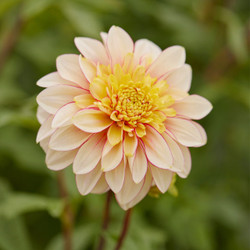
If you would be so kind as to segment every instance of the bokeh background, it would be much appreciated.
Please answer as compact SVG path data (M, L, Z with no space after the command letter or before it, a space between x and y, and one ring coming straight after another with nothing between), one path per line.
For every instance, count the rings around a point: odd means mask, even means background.
M90 195L83 197L78 194L72 172L70 168L59 174L47 169L44 162L46 156L34 140L39 126L35 116L37 105L35 99L41 89L36 86L36 81L43 76L55 70L55 60L58 55L68 53L78 53L73 42L75 36L86 36L99 39L99 31L107 31L112 24L123 27L134 39L147 38L159 45L162 49L177 44L185 46L187 54L187 63L191 64L193 69L193 81L190 93L196 93L209 99L215 108L201 123L208 133L208 143L205 147L191 149L193 164L190 176L186 179L177 179L176 185L179 194L177 197L167 193L157 198L147 197L133 209L131 226L123 248L131 250L222 250L250 250L249 185L249 127L250 123L249 64L250 25L249 18L249 2L244 0L54 0L0 0L0 250L63 250L62 225L67 225L65 214L65 204L69 205L74 216L73 250L95 249L98 241L105 199L105 195ZM105 233L108 249L112 249L118 237L124 213L113 200L112 204L110 229ZM61 192L65 188L67 192Z

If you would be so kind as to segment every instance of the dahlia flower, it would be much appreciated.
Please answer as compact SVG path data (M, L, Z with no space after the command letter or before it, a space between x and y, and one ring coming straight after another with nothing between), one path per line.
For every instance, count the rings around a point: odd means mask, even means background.
M81 37L75 38L75 43L81 55L71 54L65 54L58 57L56 63L57 71L49 74L40 79L37 84L45 89L37 96L38 108L37 116L41 126L37 136L37 140L46 153L46 164L50 170L61 170L73 163L73 171L76 176L76 183L80 193L84 195L91 193L103 193L111 189L114 193L119 205L125 210L133 206L143 199L152 187L156 187L164 194L168 189L174 174L184 178L189 174L191 167L191 159L188 147L200 147L206 143L206 133L200 125L192 120L198 120L207 115L212 109L211 103L201 96L187 94L190 88L192 72L190 66L185 63L185 49L180 46L172 46L162 51L159 47L149 40L143 39L133 42L129 35L121 28L114 26L106 33L101 33L103 42L89 38Z

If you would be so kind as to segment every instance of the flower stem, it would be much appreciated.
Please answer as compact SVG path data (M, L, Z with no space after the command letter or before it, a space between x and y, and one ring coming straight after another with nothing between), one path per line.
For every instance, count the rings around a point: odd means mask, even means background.
M61 220L62 222L62 226L64 242L64 250L72 250L72 241L73 221L73 212L68 199L69 198L67 190L65 183L63 171L61 171L57 173L57 178L58 186L61 198L65 199L65 206L63 211Z
M131 207L130 209L126 211L125 217L123 222L123 226L118 242L116 246L115 250L119 250L121 247L128 231L128 229L130 221L132 209Z
M104 213L103 215L103 219L102 230L100 238L99 244L97 249L99 250L103 250L105 246L105 239L103 235L103 233L106 229L107 230L109 224L110 214L110 206L112 195L112 191L110 190L107 194L106 202L105 207Z

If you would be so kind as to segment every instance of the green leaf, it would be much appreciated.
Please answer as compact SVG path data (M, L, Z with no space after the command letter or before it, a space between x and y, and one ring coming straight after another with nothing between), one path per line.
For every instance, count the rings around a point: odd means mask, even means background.
M9 195L4 199L0 205L0 215L5 217L8 218L13 218L18 216L24 213L36 211L41 210L46 210L52 215L50 216L58 217L62 214L64 204L62 200L50 198L38 195L36 195L25 193L14 193Z

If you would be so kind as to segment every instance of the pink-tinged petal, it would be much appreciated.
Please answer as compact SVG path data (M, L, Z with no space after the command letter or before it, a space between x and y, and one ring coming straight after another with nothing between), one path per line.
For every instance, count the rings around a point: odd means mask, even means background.
M183 65L185 61L185 50L183 47L179 46L173 46L164 50L148 69L147 71L151 76L152 77L158 77L158 78L162 76L170 71Z
M100 34L104 45L105 43L106 45L107 41L108 33L104 32L101 32Z
M78 175L76 175L76 181L77 187L81 195L86 195L90 193L96 185L102 174L100 161L95 168L90 172L86 174Z
M110 126L108 131L107 136L109 143L114 146L115 145L122 141L123 136L123 132L122 128L115 123L114 124Z
M169 87L171 88L168 88L167 93L169 95L176 101L180 100L188 96L188 93L178 89L173 88Z
M50 115L45 122L44 121L40 128L37 135L36 140L37 143L50 136L55 130L55 129L51 127L51 125L53 117L54 116Z
M77 149L70 151L63 152L59 151L55 151L51 149L48 149L46 156L46 165L47 165L49 169L56 171L63 169L70 165L73 161L78 150L79 149Z
M156 185L161 192L164 193L167 191L171 183L173 175L173 173L172 171L158 168L152 165L150 166L152 174L152 175Z
M185 97L185 98L178 101L172 105L172 109L173 108L176 110L177 114L191 119L200 119L204 117L212 110L212 106L210 102L206 99L200 96L196 95L192 95Z
M142 181L145 176L145 175L147 171L147 164L148 166L146 155L145 157L145 153L141 146L138 146L136 151L133 163L132 169L132 173L133 181L136 183L138 183Z
M121 206L128 203L136 197L142 188L144 183L144 180L137 184L133 182L132 176L129 168L126 168L125 171L125 177L123 186L120 192L116 193L116 198L118 202L120 205Z
M50 114L44 110L41 106L38 106L37 111L37 118L40 124L41 124L47 120Z
M116 26L112 26L109 31L107 39L107 45L109 53L111 57L112 63L112 65L119 63L121 64L123 62L123 58L129 53L133 53L134 45L132 40L128 33L121 28Z
M79 58L79 62L81 69L89 83L92 82L92 81L96 75L96 66L89 60L80 56Z
M77 154L74 161L73 166L73 170L75 174L84 174L88 173L94 169L98 163L100 159L104 144L106 139L103 133L99 133L93 135L82 145Z
M184 65L178 68L173 70L163 78L167 80L167 84L171 85L169 86L171 87L182 90L182 91L187 92L189 91L191 85L192 75L192 70L190 66L191 65L185 64Z
M168 118L165 123L165 124L167 131L170 131L170 135L178 142L183 145L189 147L198 147L202 146L207 143L206 142L206 138L204 134L204 129L202 129L200 125L199 127L196 123L189 120L178 118Z
M40 143L39 143L41 147L44 151L46 154L47 150L48 152L49 146L50 137L48 137L40 141Z
M126 210L134 206L138 203L146 196L149 191L151 187L152 181L152 177L150 171L148 171L145 178L143 186L140 191L134 199L133 199L129 202L125 204L120 204L123 209Z
M108 56L105 49L103 45L100 41L94 39L83 37L78 37L74 39L76 46L83 56L96 64L99 63L106 65L109 63Z
M67 104L62 107L56 112L52 122L52 126L53 128L57 128L61 126L65 126L73 124L72 123L72 117L81 109L73 102Z
M152 42L146 39L140 39L135 42L134 56L135 60L139 63L143 57L144 58L147 57L153 61L161 54L161 50L159 46L158 46Z
M133 156L135 152L138 145L138 140L136 136L134 134L132 137L128 135L128 133L125 134L124 143L124 151L125 155L129 157Z
M64 79L60 76L58 72L54 72L45 76L38 80L37 85L41 87L49 87L60 84L72 86L77 86L77 87L81 86L79 85L78 84Z
M192 160L191 161L191 156L190 152L188 148L179 144L179 146L182 152L184 159L184 167L181 172L178 173L179 176L183 178L186 178L189 174L191 170Z
M83 89L76 87L64 85L54 85L56 86L49 87L43 90L37 97L37 103L46 111L51 114L55 114L57 110L66 104L73 101L74 97L81 94L86 93Z
M73 118L73 124L83 131L91 133L96 133L102 131L110 126L113 122L104 112L94 109L90 109L86 108L86 109L79 111Z
M162 135L167 143L171 151L173 158L173 163L171 167L170 168L171 171L178 173L182 171L183 171L184 167L184 157L181 150L179 146L167 133L163 133Z
M170 169L173 163L173 158L170 150L166 142L162 136L162 135L158 133L155 129L149 126L147 126L146 136L142 138L145 148L146 155L148 159L151 163L157 167L164 169Z
M70 126L59 128L52 134L49 144L49 147L54 150L59 151L67 151L72 150L79 147L89 138L91 134L84 132L81 130L72 125L68 125Z
M110 189L103 174L99 180L96 185L92 190L91 193L96 194L101 194L106 192Z
M122 160L123 156L123 153L122 142L119 143L114 146L111 145L108 140L107 140L103 149L102 156L101 165L102 163L102 171L106 172L112 170L118 166Z
M124 160L122 160L118 166L114 169L105 173L105 177L108 184L111 189L114 193L118 193L121 189L123 185L124 181L125 173L126 161Z
M94 98L98 99L96 100L101 100L106 97L107 97L107 83L103 80L99 78L95 78L90 84L89 88L90 92Z
M76 83L82 87L82 88L87 89L89 88L89 84L82 71L79 64L79 57L78 55L70 54L66 54L58 57L57 56L56 64L57 70L61 77L69 81Z

